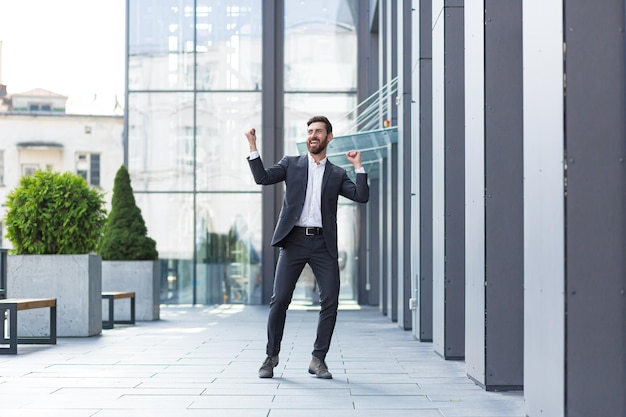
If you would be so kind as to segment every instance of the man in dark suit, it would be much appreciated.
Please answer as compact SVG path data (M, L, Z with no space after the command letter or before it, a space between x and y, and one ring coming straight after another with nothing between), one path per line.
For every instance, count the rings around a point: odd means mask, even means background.
M367 175L362 167L360 153L354 150L347 152L346 157L354 166L356 173L356 183L349 179L345 170L331 163L326 157L326 149L333 137L331 124L325 116L315 116L307 121L307 155L283 157L278 163L266 169L257 151L255 128L245 132L250 148L249 164L256 184L269 185L284 181L286 186L282 209L273 234L272 245L281 248L276 268L267 327L268 339L266 350L267 357L259 370L259 378L273 378L273 370L278 364L287 311L298 279L307 262L313 271L319 289L321 309L318 320L317 335L308 372L326 380L332 378L325 361L336 322L340 285L337 240L337 203L340 195L358 203L366 203L369 198Z

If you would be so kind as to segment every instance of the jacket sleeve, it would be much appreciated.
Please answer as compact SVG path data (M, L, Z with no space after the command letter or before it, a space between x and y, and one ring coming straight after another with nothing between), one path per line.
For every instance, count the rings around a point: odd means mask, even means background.
M369 198L369 187L366 173L356 173L356 184L350 180L346 172L344 171L341 190L340 195L341 195L353 201L360 203L364 203L368 202Z
M257 184L264 185L271 185L285 180L287 169L289 162L288 158L285 156L276 164L266 169L260 157L251 160L248 158L249 165L255 181Z

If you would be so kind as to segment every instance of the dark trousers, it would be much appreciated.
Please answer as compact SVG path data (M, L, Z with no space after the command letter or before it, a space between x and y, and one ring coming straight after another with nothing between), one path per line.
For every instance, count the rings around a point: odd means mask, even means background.
M281 346L287 311L290 304L297 281L305 265L309 264L315 276L320 293L320 302L321 310L319 314L316 338L312 354L320 359L324 360L329 348L336 321L337 314L340 283L338 261L332 257L328 251L322 234L307 236L302 228L295 228L285 240L285 246L281 248L276 268L272 297L269 304L270 308L267 327L268 339L266 350L267 355L272 356L278 355Z

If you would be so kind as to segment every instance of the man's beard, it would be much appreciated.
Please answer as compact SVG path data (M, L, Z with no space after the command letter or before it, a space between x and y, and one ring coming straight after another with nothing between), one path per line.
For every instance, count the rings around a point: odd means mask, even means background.
M328 142L326 141L319 141L319 143L318 147L314 150L312 150L309 143L307 143L307 145L308 149L311 154L317 155L321 153L327 148Z

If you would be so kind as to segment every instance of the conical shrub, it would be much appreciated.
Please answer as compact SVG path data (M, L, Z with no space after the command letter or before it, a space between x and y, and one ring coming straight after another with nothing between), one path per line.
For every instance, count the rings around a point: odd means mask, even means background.
M159 257L156 248L156 242L151 238L147 236L147 229L140 209L136 204L128 171L125 166L121 166L115 177L110 213L106 223L103 236L99 243L97 251L101 256L103 260L155 260Z

